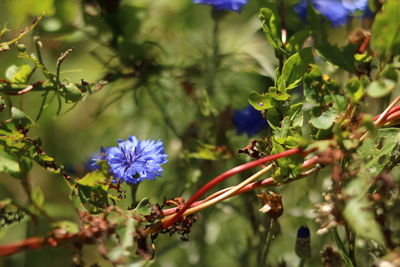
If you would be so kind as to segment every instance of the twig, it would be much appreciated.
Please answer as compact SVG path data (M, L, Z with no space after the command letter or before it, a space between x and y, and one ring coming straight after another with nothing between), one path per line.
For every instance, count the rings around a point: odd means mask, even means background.
M232 176L236 174L255 167L278 159L284 157L293 155L298 154L302 152L301 148L295 148L282 152L262 158L236 167L216 177L209 182L205 185L192 196L184 205L176 215L162 224L162 228L167 228L176 222L182 215L190 206L194 202L213 187L227 179Z

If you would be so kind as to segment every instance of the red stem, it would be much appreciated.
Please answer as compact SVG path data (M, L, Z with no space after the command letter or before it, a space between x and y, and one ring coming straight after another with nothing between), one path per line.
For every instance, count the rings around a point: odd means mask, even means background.
M255 167L262 164L276 160L283 157L289 156L300 153L302 150L299 148L295 148L285 151L272 155L250 162L237 166L231 169L216 177L209 182L205 185L192 196L183 206L178 212L175 216L163 223L162 228L167 228L176 222L189 207L198 199L209 190L218 184L222 182L228 178L236 174Z
M400 105L394 107L389 111L387 119L389 119L390 116L389 115L393 114L391 113L395 113L395 112L400 110ZM377 115L373 118L374 121L378 119L382 113L381 113Z
M242 188L233 195L235 195L252 190L256 188L263 187L270 184L275 181L271 178L268 178L261 181L251 183ZM303 169L313 166L318 163L319 158L317 157L319 156L314 156L314 157L305 161L302 167ZM176 213L179 208L175 207L176 208L171 208L163 210L163 215L166 216ZM203 203L208 200L207 198L199 201L196 201L190 205L189 209L190 208L197 206ZM221 191L220 190L221 194L225 192ZM225 188L228 189L230 188Z
M392 110L389 114L386 119L386 121L394 120L399 118L400 116L400 105L397 109L392 112Z

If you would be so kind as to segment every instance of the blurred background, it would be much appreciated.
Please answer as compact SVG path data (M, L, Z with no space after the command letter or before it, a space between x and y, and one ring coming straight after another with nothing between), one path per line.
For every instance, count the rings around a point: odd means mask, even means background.
M76 83L82 80L92 83L108 80L108 84L79 101L76 105L63 103L61 113L57 115L58 104L56 99L50 99L36 125L30 132L30 136L40 137L47 152L75 178L84 175L86 161L103 146L116 146L118 138L125 139L132 135L142 139L159 139L163 141L169 157L162 176L155 181L143 181L138 188L136 201L147 197L153 204L182 195L186 199L207 181L225 170L250 159L244 154L238 154L237 150L246 146L249 140L247 134L238 134L232 122L233 111L247 107L249 91L261 92L273 84L277 62L273 50L266 41L257 14L264 1L250 0L241 13L227 12L220 18L215 18L209 6L193 4L191 0L172 1L168 0L151 1L147 0L100 1L88 0L0 0L0 26L6 25L10 30L5 39L18 35L19 30L30 24L32 18L45 12L44 18L31 34L21 40L31 54L35 52L33 36L39 36L43 45L42 52L43 59L49 70L55 71L57 59L63 51L73 47L73 52L62 65L61 78ZM257 198L258 190L224 202L202 212L185 242L179 236L159 235L155 242L156 252L153 266L256 266L266 237L266 215L257 211L262 206ZM274 190L282 194L285 212L279 219L279 234L269 250L269 266L296 266L299 260L294 251L297 228L306 224L311 230L312 257L308 266L320 266L320 251L327 242L327 236L316 236L314 205L322 200L321 189L329 186L328 171ZM48 172L35 165L30 175L33 187L40 187L45 199L44 209L52 216L60 220L76 222L76 214L68 187L61 177ZM0 266L71 266L72 248L67 245L56 248L43 248L20 253L0 260ZM33 228L28 225L29 220L25 218L20 222L0 229L0 245L32 236L45 235L52 227L44 219ZM0 174L0 199L10 198L20 205L26 204L27 200L23 189L11 176ZM19 97L11 97L12 102L34 119L38 115L42 94L38 92ZM29 64L25 59L17 58L18 51L14 48L0 54L0 78L4 78L6 70L12 65ZM96 246L83 247L84 262L89 266L111 266L98 254ZM293 11L296 0L286 2L288 31L296 31L304 24ZM348 27L332 30L332 39L339 43L344 42ZM126 198L117 204L127 209L132 201L129 187L125 186ZM246 173L226 182L222 186L232 185L246 177ZM255 137L268 136L270 130L265 128ZM31 80L37 81L45 78L37 71ZM323 66L327 72L334 72L333 66Z

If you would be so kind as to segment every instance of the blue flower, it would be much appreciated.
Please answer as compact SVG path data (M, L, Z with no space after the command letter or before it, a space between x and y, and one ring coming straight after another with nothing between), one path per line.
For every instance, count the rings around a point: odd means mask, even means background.
M95 157L92 161L91 167L93 166L93 162L97 162L100 160L106 160L109 166L109 171L114 177L113 182L124 182L135 184L145 179L155 180L155 178L161 176L163 170L161 165L167 162L167 156L164 152L164 146L161 141L147 140L140 141L134 135L125 140L118 140L118 147L107 147L105 150L102 148L100 157Z
M297 238L310 238L310 232L308 227L306 226L300 226L300 228L298 228L297 234Z
M238 133L240 134L245 133L249 136L251 136L259 132L262 128L267 126L267 123L265 119L262 115L260 111L256 110L252 105L248 105L247 107L241 110L236 110L234 113L233 120L236 127Z
M94 153L85 165L85 169L89 172L91 172L100 169L101 166L98 163L99 161L107 159L106 158L106 152L102 146L100 149L100 153Z
M200 4L211 5L217 10L229 10L237 12L240 12L241 8L245 5L247 4L247 0L194 0L192 1L196 4Z
M358 11L366 13L370 12L369 11L368 0L310 0L316 10L318 10L324 17L328 18L331 22L333 27L338 27L346 24L348 21L351 15ZM295 6L295 11L301 18L306 19L307 15L307 0L301 0L299 4Z

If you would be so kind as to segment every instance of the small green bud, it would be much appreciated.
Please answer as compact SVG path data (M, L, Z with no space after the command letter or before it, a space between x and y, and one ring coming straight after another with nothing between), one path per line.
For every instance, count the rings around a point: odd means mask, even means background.
M80 89L74 84L73 83L69 83L63 86L65 95L64 96L67 103L74 102L75 102L81 99L82 95L82 93Z
M17 44L17 48L19 52L25 52L26 50L26 45L24 44Z

